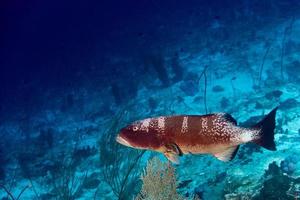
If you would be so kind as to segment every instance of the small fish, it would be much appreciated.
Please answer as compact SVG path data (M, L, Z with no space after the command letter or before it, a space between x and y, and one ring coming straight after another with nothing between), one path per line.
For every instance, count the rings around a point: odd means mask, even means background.
M244 144L249 142L253 142L269 150L274 151L276 150L274 139L275 120L277 108L276 107L261 121L252 127L248 128L237 126L237 122L230 114L224 113L219 113L204 115L163 116L154 118L149 118L135 122L121 130L116 139L119 143L132 148L152 150L163 153L168 159L174 163L179 163L178 156L182 156L184 154L211 154L220 160L225 161L229 161L233 159L237 153L240 144Z

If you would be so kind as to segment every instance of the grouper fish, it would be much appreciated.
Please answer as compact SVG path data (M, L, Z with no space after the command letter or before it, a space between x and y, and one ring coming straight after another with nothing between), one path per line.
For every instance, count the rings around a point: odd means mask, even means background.
M191 115L165 116L155 117L137 121L120 130L120 133L116 136L116 141L126 146L138 149L143 149L156 151L162 153L173 163L179 163L178 156L182 156L184 154L211 154L220 160L225 161L229 161L233 159L237 153L239 145L251 142L255 143L269 150L274 151L276 150L274 139L275 120L277 108L279 107L276 107L259 122L252 127L242 127L238 126L236 121L230 114L224 113L216 113L204 115Z

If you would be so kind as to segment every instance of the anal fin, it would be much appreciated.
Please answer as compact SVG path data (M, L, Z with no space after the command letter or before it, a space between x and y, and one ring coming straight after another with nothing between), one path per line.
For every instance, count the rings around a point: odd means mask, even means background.
M227 149L226 150L219 153L214 154L215 157L222 161L226 162L230 161L234 158L238 151L239 147L240 146L235 146L231 147Z

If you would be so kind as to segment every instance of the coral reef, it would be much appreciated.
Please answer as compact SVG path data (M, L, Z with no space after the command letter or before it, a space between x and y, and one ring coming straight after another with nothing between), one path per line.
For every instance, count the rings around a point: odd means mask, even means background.
M294 108L298 106L299 102L295 99L290 98L288 99L284 100L286 101L281 102L280 107L285 110Z
M162 86L165 87L169 86L170 82L168 74L165 63L164 57L160 54L153 54L145 57L145 66L148 67L153 68L158 78L161 82ZM174 66L175 68L177 67L175 66Z
M225 90L222 86L218 85L217 85L213 87L212 90L214 92L223 92Z
M174 74L173 81L176 82L181 81L183 79L185 71L184 72L183 68L180 63L179 54L177 51L171 59L171 67Z
M267 198L270 199L296 199L294 198L298 195L297 192L297 188L293 188L295 183L299 183L300 179L295 179L283 173L282 169L274 162L270 163L268 168L265 172L263 185L258 196L257 195L254 199L258 200ZM294 193L293 195L291 194Z

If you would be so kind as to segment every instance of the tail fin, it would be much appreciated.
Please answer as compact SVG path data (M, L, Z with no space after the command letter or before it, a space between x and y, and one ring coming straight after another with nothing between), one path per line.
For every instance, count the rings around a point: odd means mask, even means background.
M274 136L275 122L276 112L278 108L279 107L276 107L262 120L253 127L253 128L260 129L260 137L256 140L254 142L259 145L269 150L274 151L276 150L276 146L274 140Z

